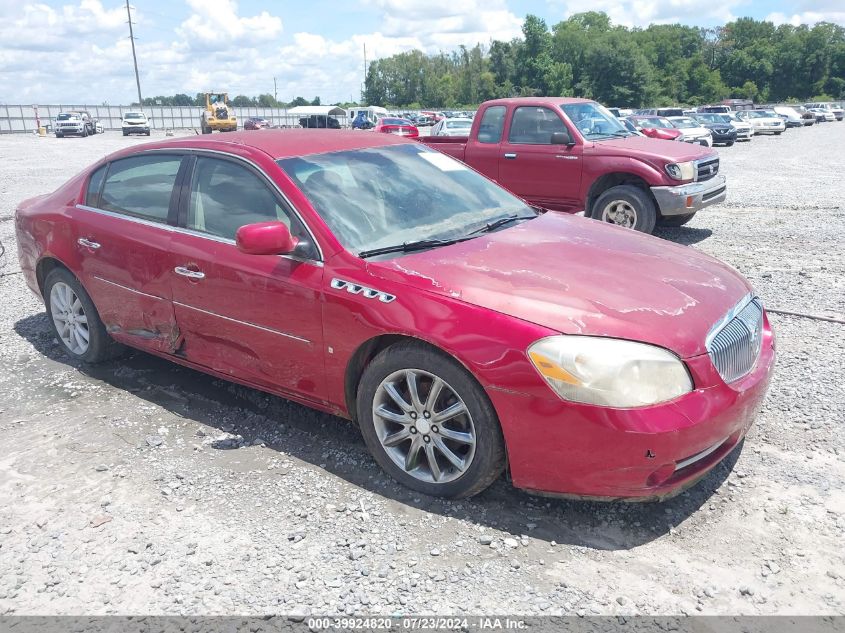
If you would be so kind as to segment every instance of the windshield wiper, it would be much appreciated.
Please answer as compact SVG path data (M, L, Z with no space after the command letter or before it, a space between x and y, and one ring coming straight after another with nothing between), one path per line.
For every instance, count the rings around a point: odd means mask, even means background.
M533 219L539 216L535 215L525 216L520 216L517 214L513 214L489 222L480 228L470 232L468 235L475 235L481 233L492 231L504 225L515 221Z
M453 244L471 239L468 235L463 237L448 239L429 239L406 242L399 244L360 251L357 255L362 258L366 258L379 255L400 252L409 252Z

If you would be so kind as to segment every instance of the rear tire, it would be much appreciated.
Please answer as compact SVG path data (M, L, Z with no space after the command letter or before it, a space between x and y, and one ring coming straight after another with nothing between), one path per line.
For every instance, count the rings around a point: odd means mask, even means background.
M55 135L56 138L63 138L63 134L56 132Z
M649 234L653 232L657 219L656 207L648 192L638 187L631 185L618 185L607 190L598 197L592 207L590 216L595 219Z
M782 131L778 131L778 132L773 133L776 135L781 135L782 133Z
M734 145L734 141L730 141L726 143L725 144L726 147L730 147Z
M470 497L489 487L501 474L506 464L505 444L497 415L484 390L467 370L451 357L437 350L415 342L402 342L383 350L364 370L357 389L357 418L366 444L374 458L389 475L407 487L428 495L450 498Z
M107 332L90 297L75 276L63 268L56 268L47 275L44 283L43 292L47 314L54 334L68 355L85 363L95 364L113 358L121 354L125 348L113 340Z
M670 227L678 227L686 224L697 214L696 213L668 216L662 216L660 220L661 226Z

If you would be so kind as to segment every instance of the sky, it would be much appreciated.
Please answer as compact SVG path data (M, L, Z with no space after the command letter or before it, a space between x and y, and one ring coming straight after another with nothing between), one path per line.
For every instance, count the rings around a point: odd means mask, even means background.
M824 20L845 25L844 0L592 0L588 3L576 0L321 0L302 1L216 0L130 0L143 96L220 91L251 96L273 92L282 101L320 96L324 104L359 100L363 78L365 45L368 61L416 48L432 53L518 36L524 15L534 13L551 25L587 8L607 12L615 24L630 26L677 22L697 26L712 26L745 16L785 23L813 23ZM0 104L127 104L137 99L125 4L111 0L0 0Z

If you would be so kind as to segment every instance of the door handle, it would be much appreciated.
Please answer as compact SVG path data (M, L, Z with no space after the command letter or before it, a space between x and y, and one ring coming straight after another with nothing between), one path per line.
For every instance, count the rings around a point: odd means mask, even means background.
M98 243L84 238L80 238L77 241L78 245L94 250L98 249L102 246Z
M517 158L517 154L515 153L505 153L504 156L504 158L513 160Z
M193 279L203 279L205 276L204 272L191 270L185 267L180 266L174 268L174 272L180 275Z

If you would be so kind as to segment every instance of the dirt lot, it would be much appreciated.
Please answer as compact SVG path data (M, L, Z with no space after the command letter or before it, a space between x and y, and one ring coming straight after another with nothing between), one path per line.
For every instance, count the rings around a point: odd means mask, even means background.
M48 191L104 153L145 140L110 133L85 140L0 136L0 239L7 250L0 286L0 429L4 440L0 459L0 614L214 614L305 613L722 614L845 614L845 386L845 325L772 314L780 355L769 397L744 446L696 487L667 503L626 505L548 500L516 491L503 479L474 500L453 503L421 497L389 481L370 459L355 428L343 421L140 354L96 368L79 367L62 354L48 327L43 307L27 290L17 270L12 218L16 201ZM841 317L845 312L845 189L842 178L845 123L828 123L719 150L729 182L729 203L701 213L688 227L661 231L662 238L688 244L727 261L750 278L768 307Z

